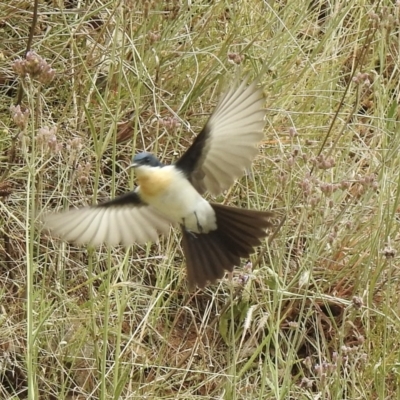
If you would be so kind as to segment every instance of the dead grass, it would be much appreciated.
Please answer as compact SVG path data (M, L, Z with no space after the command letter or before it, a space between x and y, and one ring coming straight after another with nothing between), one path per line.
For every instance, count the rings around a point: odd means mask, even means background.
M15 0L0 4L1 57L0 62L0 301L0 399L134 399L138 398L209 399L386 399L399 397L399 275L398 271L399 155L399 8L388 1L224 2L111 2L41 1L31 48L57 71L51 83L19 76L12 68L16 59L25 55L33 9L30 3ZM250 208L273 210L286 219L275 239L256 251L251 264L239 266L231 279L197 292L188 291L178 231L152 245L110 249L75 248L45 235L37 221L42 212L104 200L134 187L133 177L126 169L132 155L143 148L157 153L166 163L175 160L186 149L214 106L223 85L245 75L260 76L265 89L268 112L265 137L251 173L241 179L219 201ZM18 126L10 115L9 107L16 104L20 92L30 118Z

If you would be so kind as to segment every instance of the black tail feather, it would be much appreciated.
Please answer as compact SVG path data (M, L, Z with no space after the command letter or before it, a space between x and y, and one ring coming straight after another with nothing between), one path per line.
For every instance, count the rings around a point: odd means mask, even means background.
M189 284L192 286L204 287L208 282L212 283L223 277L225 271L232 271L234 266L240 264L240 258L248 258L253 251L254 247L260 245L263 238L267 235L266 229L272 226L270 220L274 214L270 212L263 212L230 207L218 204L211 204L216 214L217 229L206 234L200 234L189 232L183 229L183 235L182 244L186 259Z

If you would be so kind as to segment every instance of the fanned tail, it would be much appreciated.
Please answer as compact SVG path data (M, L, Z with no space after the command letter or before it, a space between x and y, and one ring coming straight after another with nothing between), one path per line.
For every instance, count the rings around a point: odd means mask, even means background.
M232 271L234 266L240 265L240 259L249 257L253 252L253 248L261 244L262 239L267 235L266 229L272 226L270 221L274 214L270 212L265 212L243 209L216 204L211 204L216 215L217 229L206 234L193 233L183 229L183 235L182 244L186 259L188 279L190 286L204 287L208 283L212 283L223 277L225 271Z

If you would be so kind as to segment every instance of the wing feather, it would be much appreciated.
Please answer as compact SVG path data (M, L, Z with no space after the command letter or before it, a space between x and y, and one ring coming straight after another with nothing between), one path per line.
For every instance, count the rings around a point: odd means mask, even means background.
M114 246L120 244L127 246L131 245L135 243L141 244L151 241L156 241L159 234L165 234L169 232L170 225L173 223L150 206L148 206L141 202L138 196L135 192L131 192L125 195L120 196L106 203L91 207L85 207L78 209L74 209L59 213L49 214L44 218L44 224L45 228L57 236L66 241L78 244L90 244L96 246L103 244Z
M216 195L229 188L245 169L249 168L258 151L256 145L263 137L264 119L266 111L262 108L263 102L263 90L257 88L257 82L253 82L248 87L246 80L241 83L237 89L231 88L223 95L206 124L186 153L177 161L176 166L184 172L198 191L202 193L207 190Z

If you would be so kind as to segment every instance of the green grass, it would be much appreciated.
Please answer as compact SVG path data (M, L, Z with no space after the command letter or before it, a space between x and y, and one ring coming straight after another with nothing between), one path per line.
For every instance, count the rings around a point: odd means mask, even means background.
M0 5L0 235L0 399L75 399L389 399L400 398L398 230L400 149L399 120L399 8L388 1L261 1L177 2L40 2L31 48L57 71L52 82L43 83L16 75L12 63L26 52L34 5L14 0ZM216 201L261 210L275 210L282 227L253 255L252 266L239 265L232 276L201 291L188 290L178 231L154 244L110 249L77 248L61 242L41 231L40 216L47 211L100 202L133 188L135 178L127 168L133 153L144 150L155 152L166 162L177 160L201 129L224 87L245 76L258 77L265 88L267 115L265 134L252 170ZM19 101L30 112L26 126L17 126L8 109Z

